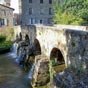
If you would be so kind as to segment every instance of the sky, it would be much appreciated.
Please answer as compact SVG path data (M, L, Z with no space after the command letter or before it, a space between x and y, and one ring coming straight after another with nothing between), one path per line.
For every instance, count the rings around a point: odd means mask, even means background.
M0 4L4 3L4 0L0 0Z
M19 13L19 11L18 0L11 0L11 7L15 9L14 12L15 13Z

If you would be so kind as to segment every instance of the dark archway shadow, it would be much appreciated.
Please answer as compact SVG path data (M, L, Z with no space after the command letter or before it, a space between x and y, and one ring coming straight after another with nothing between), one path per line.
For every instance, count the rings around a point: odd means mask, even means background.
M35 39L34 42L35 51L35 55L40 55L41 53L41 47L39 42L38 39Z
M26 33L25 40L25 41L29 43L30 45L30 39L28 35Z
M65 68L65 63L64 58L61 52L58 48L53 48L50 55L50 60L52 64L52 68L53 68L55 72L59 72L64 70Z
M22 35L21 31L19 35L20 41L22 41Z

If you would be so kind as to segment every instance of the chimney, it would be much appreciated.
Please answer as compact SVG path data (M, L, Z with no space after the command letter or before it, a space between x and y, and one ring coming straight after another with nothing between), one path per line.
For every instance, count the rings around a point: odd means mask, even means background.
M11 0L3 0L5 1L5 5L9 7L10 7L10 4Z

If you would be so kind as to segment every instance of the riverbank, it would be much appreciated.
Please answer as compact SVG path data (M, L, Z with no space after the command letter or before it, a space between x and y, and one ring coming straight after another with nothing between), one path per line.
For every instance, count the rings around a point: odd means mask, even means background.
M6 36L2 35L0 35L0 54L6 53L10 51L10 47L11 48L13 43L11 41L7 41L6 38Z
M3 48L0 47L0 54L4 54L8 52L10 52L11 47L7 47Z
M10 52L12 46L12 42L4 42L0 43L0 54L4 54L8 52Z

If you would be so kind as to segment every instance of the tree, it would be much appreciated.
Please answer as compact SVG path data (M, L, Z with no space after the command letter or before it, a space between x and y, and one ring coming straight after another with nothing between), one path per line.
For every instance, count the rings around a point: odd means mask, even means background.
M54 16L54 20L53 18L54 23L59 24L57 23L62 24L66 24L81 25L87 25L88 23L88 0L64 0L62 4L57 5L57 1L59 0L56 0L54 6L53 5L55 14Z

